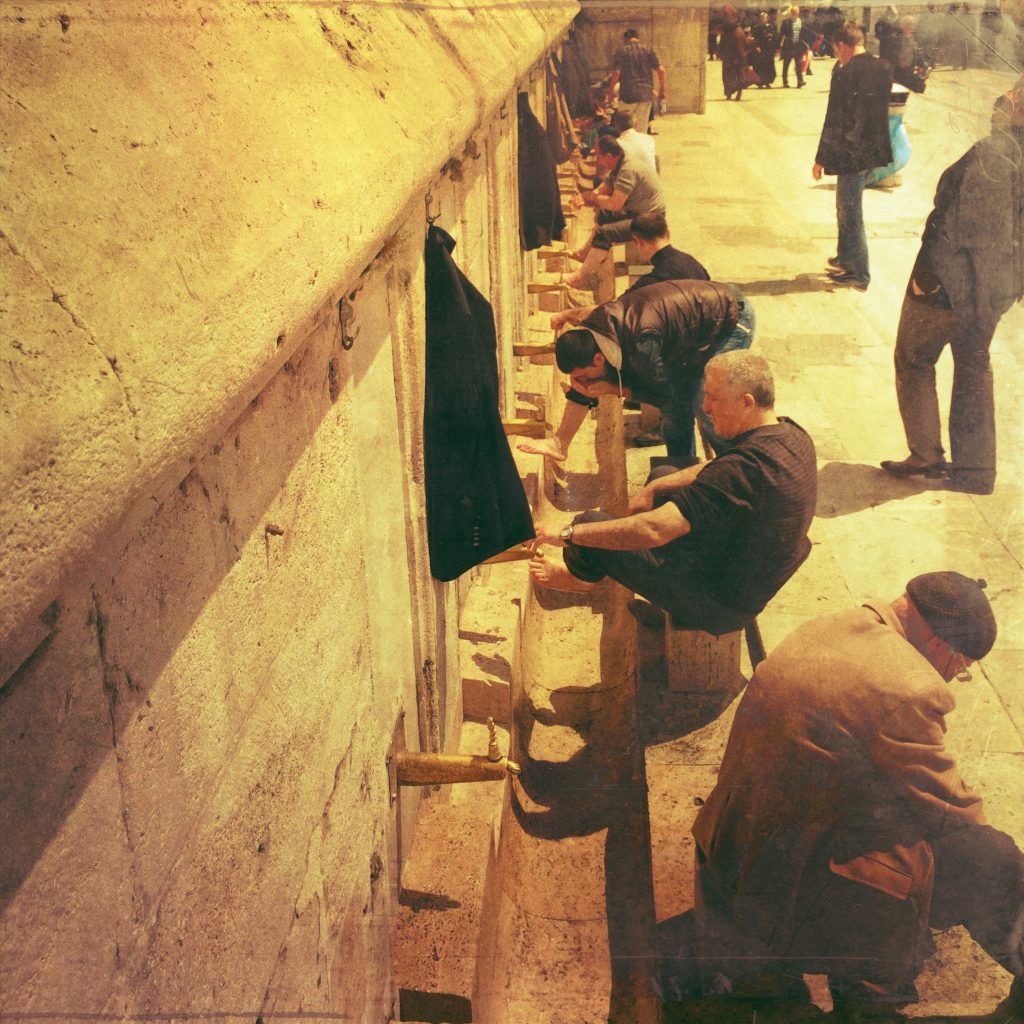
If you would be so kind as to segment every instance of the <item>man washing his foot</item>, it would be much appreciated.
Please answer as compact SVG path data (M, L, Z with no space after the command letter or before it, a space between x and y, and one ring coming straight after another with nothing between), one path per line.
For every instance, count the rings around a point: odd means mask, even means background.
M695 455L694 415L700 420L702 432L714 451L721 452L729 443L720 438L703 412L701 395L704 367L713 355L749 347L754 339L755 321L753 306L734 286L709 281L686 280L655 283L594 308L578 329L564 332L556 341L556 361L559 369L570 377L571 387L566 394L568 401L554 436L538 441L523 441L518 449L562 462L589 409L597 405L601 395L617 395L654 405L662 412L662 428L669 457L691 458Z
M752 620L806 558L811 546L807 534L816 502L816 459L812 440L797 424L774 414L774 383L765 359L742 350L714 356L706 368L704 406L719 436L731 439L731 445L709 464L657 470L630 503L628 516L618 518L594 510L580 514L571 524L537 523L530 575L539 586L585 593L607 575L671 614L675 625L720 634L737 630ZM552 560L541 551L546 547L563 547L562 560Z

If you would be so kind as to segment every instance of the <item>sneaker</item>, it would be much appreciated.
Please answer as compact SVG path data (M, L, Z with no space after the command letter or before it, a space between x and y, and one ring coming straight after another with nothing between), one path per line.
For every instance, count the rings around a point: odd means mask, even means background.
M946 463L941 460L935 463L925 464L915 461L910 457L901 461L885 460L880 463L882 469L890 475L899 478L906 478L917 475L930 479L942 478L946 475Z
M869 282L860 278L851 271L845 271L831 275L831 282L838 284L847 284L862 292L866 292Z
M653 447L665 444L665 439L660 429L656 429L637 436L631 441L634 447Z

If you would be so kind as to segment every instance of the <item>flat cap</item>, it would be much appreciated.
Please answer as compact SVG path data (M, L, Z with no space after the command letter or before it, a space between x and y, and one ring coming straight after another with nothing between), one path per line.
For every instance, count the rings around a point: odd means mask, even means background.
M976 580L953 571L942 571L919 575L908 582L905 590L930 628L956 651L974 660L982 658L991 650L997 636L997 626L990 604L984 592L985 580Z

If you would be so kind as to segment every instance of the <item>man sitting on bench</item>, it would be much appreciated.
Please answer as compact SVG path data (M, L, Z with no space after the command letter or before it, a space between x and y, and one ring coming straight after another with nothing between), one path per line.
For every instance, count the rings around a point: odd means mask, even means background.
M731 445L711 462L675 469L669 466L655 472L629 505L629 515L619 518L595 510L579 514L568 527L538 522L530 573L538 586L584 593L608 575L671 614L674 625L719 635L742 628L754 618L807 557L811 547L807 532L815 510L817 471L813 441L798 424L774 414L774 383L766 360L741 349L715 356L706 366L704 406L719 436L731 439ZM540 549L552 546L563 547L563 565L549 559Z

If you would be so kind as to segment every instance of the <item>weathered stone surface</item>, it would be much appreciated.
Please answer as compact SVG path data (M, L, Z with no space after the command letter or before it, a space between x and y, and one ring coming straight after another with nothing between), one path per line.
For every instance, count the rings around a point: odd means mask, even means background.
M182 479L196 450L213 441L295 351L314 312L336 303L394 232L411 195L422 191L477 127L489 123L529 66L559 37L577 8L573 3L537 6L506 3L472 11L458 4L439 12L372 5L359 10L232 1L206 10L165 0L139 10L75 1L5 7L0 34L5 61L3 193L0 222L8 268L18 285L18 303L6 303L6 334L26 341L41 327L35 295L58 295L65 346L48 345L47 374L25 372L16 386L24 403L48 409L58 379L68 399L106 371L101 390L38 421L33 440L4 471L4 522L21 524L4 542L0 640L53 599L61 575L140 499ZM78 494L76 502L38 499L61 492ZM506 178L512 162L507 148L497 157ZM467 224L484 221L469 209Z

